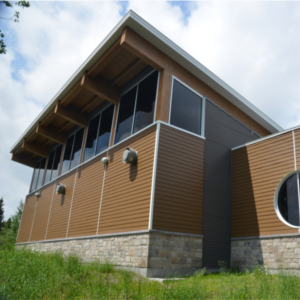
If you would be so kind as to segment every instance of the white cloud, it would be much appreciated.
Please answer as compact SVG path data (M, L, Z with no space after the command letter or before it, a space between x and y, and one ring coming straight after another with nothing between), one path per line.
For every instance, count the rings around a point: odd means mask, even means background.
M174 6L168 2L146 2L130 1L127 8L132 9L185 50L282 126L287 128L300 123L299 97L300 91L298 84L300 80L299 38L300 30L300 2L208 2L188 3L190 14L188 19L178 5ZM0 124L1 128L0 141L1 145L0 152L0 196L4 197L6 219L14 212L19 200L24 198L27 193L31 177L31 170L10 160L10 148L45 105L57 92L86 58L117 23L121 19L122 4L115 2L88 2L31 2L31 8L21 10L20 24L9 23L7 35L8 54L0 56Z

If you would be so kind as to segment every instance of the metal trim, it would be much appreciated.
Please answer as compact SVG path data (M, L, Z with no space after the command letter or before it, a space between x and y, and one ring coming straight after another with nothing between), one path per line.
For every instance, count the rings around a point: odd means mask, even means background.
M203 97L202 100L202 109L201 124L201 136L205 137L205 127L206 111L206 97Z
M104 172L102 186L101 196L100 203L98 218L97 229L96 233L98 236L98 232L100 221L100 217L102 205L103 195L105 180L106 173L107 169L107 163L104 167ZM107 152L107 157L108 155L108 150Z
M294 157L295 170L297 170L297 164L296 157L296 153L295 138L294 131L292 131L293 139L293 143Z
M279 238L292 237L299 236L300 238L300 233L290 233L286 234L281 234L269 235L257 236L243 237L239 237L231 238L231 241L243 240L260 239L264 239Z
M125 232L113 233L97 235L84 236L67 238L55 239L49 240L35 241L29 242L17 243L14 245L22 245L40 243L60 242L63 241L78 240L85 239L98 238L109 237L127 235L141 234L150 233L159 233L168 234L179 235L188 236L203 237L203 235L192 234L186 233L172 232L156 230L150 230L145 230L133 231Z
M151 230L153 225L153 215L155 195L156 179L157 164L158 156L159 139L160 135L160 123L157 124L156 133L155 150L154 155L153 172L152 179L151 194L150 203L149 218L149 222L148 226L149 230Z
M157 80L157 85L156 94L155 101L154 114L153 121L154 123L156 119L157 109L157 103L158 93L159 87L160 73L162 73L157 71L158 75Z

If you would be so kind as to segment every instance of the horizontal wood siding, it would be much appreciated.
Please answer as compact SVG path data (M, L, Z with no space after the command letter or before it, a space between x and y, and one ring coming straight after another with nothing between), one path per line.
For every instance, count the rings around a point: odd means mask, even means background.
M152 127L131 138L131 139L118 145L110 150L108 154L109 158L109 162L105 177L105 181L103 195L100 217L99 234L132 231L148 229L150 201L151 195L152 178L156 131L156 125ZM122 155L126 147L134 148L138 153L138 160L137 165L126 164L122 163Z
M281 179L287 174L295 170L293 140L292 131L284 134L232 151L232 237L243 237L290 233L297 233L298 230L285 225L279 219L275 211L274 204L274 197L276 189Z
M40 191L40 196L38 199L37 204L36 211L33 223L33 227L31 236L30 241L37 241L44 240L45 238L48 221L49 214L53 192L53 186L48 186Z
M54 195L51 208L51 210L47 234L46 238L47 240L51 239L55 239L66 238L68 224L71 204L72 200L74 185L75 178L76 174L74 171L69 174L58 180L59 183L66 185L66 191L65 195L57 195L55 191Z
M27 242L29 241L32 225L33 218L37 199L33 194L26 198L26 199L23 211L22 216L21 222L18 235L17 243Z
M157 165L153 220L153 229L187 233L202 234L202 216L203 194L203 177L204 155L204 140L200 138L170 127L165 125L161 125L159 140L158 156Z
M71 213L68 237L95 235L97 232L97 228L100 204L103 181L104 170L104 166L101 162L101 158L106 156L107 152L89 163L82 166L78 170L75 189Z

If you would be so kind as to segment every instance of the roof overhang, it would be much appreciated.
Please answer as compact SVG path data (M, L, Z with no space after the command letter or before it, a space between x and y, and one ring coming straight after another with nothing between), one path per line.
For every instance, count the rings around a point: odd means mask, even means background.
M11 154L20 147L25 139L35 130L41 120L43 120L55 107L58 101L66 95L83 76L85 71L90 69L99 59L116 41L122 34L125 27L129 27L171 58L221 95L273 134L284 129L282 128L257 108L200 63L190 55L165 36L142 18L132 11L129 11L77 70L46 106L38 116L25 131L11 149Z

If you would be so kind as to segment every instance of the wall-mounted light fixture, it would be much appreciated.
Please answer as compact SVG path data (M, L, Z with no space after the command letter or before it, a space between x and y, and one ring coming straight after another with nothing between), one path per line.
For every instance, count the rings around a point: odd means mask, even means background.
M37 198L40 197L40 192L36 192L35 195Z
M101 159L101 163L105 165L107 165L109 161L108 157L104 157Z
M57 195L61 194L65 194L66 189L66 185L65 185L58 183L56 189L56 193Z
M137 151L131 148L128 147L124 150L122 158L123 163L126 163L135 164L137 161L138 154Z

